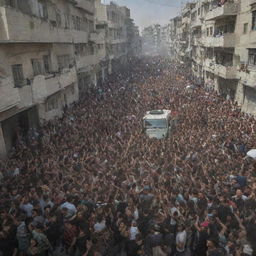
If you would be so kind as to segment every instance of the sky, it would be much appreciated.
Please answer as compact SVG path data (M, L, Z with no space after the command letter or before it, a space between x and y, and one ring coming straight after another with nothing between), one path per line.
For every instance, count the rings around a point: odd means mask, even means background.
M112 1L119 5L126 6L131 9L131 15L135 22L140 28L141 31L143 28L152 24L158 23L162 25L167 24L170 19L174 17L180 13L180 8L187 0L116 0ZM103 3L108 4L111 0L101 0Z

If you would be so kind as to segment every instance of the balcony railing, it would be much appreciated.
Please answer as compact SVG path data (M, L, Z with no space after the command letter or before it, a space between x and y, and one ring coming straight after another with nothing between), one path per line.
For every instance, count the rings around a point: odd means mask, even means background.
M204 65L203 65L205 70L212 73L225 79L237 79L236 73L237 69L235 66L227 66L219 64L218 64L214 61L216 60L206 59Z
M14 85L12 80L11 77L6 77L8 78L1 79L0 93L1 97L0 104L0 112L4 111L16 106L20 103L20 98L18 88L14 88Z
M241 67L241 66L237 68L237 79L241 80L242 83L247 86L254 87L255 89L256 85L256 67L247 66Z
M0 7L0 42L25 42L33 43L31 42L42 43L84 43L88 42L88 33L84 31L80 31L72 29L66 29L52 25L50 22L37 17L22 13L22 12L16 9L8 7Z
M235 47L236 39L235 33L229 33L214 37L204 37L202 40L203 45L206 47L218 47L227 48L231 48Z
M238 6L237 3L232 2L228 2L224 4L224 5L216 7L210 11L206 14L205 20L213 20L223 18L228 16L232 16L237 15L238 10Z
M47 76L41 75L34 77L34 78L31 85L32 89L33 98L34 102L38 102L43 101L48 97L59 91L63 90L64 89L68 86L72 84L77 82L77 76L75 68L70 68L72 69L66 69L61 72L54 75Z
M191 27L193 28L197 28L202 26L202 22L201 19L198 18L196 19L195 20L191 22Z
M105 34L102 32L98 33L96 32L92 32L94 33L90 33L89 40L97 44L104 44L105 42Z

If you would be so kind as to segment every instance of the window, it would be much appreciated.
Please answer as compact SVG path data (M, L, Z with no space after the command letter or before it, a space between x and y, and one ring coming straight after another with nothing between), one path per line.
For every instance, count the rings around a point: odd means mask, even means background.
M86 55L86 44L75 44L75 55L79 55L82 56Z
M71 28L70 27L70 20L69 15L65 14L64 19L65 17L65 29Z
M44 57L43 55L43 60L45 73L50 73L51 68L50 67L50 56L49 55L45 55Z
M40 60L36 59L31 59L31 62L33 70L34 76L36 76L42 74L43 74L42 66L41 65Z
M73 30L74 29L76 29L76 16L72 15Z
M92 43L89 43L89 55L93 55L94 53L94 47Z
M8 6L10 6L14 8L16 7L16 1L14 0L5 0L5 4Z
M248 23L244 23L243 32L245 35L247 33L248 29Z
M44 19L47 19L48 18L48 14L47 5L45 1L40 0L38 3L39 12L39 16Z
M70 56L68 55L59 55L61 56L57 56L58 65L60 70L64 69L65 68L69 68L70 60Z
M81 30L81 17L80 19L77 15L76 20L76 28L77 30Z
M58 109L58 104L59 106L58 102L58 98L57 96L53 96L51 97L47 100L47 102L45 107L45 111L48 112L55 109Z
M251 65L256 66L256 49L249 49L249 65Z
M210 35L213 35L213 27L210 27Z
M61 16L57 11L56 13L56 21L57 27L61 27Z
M252 30L256 30L256 10L252 12Z
M14 82L15 87L22 87L24 84L25 78L24 80L23 69L22 64L15 64L17 65L12 65L12 70Z

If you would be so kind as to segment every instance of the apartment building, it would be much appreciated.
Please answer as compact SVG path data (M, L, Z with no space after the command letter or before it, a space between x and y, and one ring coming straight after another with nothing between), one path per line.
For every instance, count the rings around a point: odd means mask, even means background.
M190 31L191 45L189 49L190 54L187 57L191 59L191 66L194 76L200 83L204 82L205 86L216 90L221 96L235 100L241 105L243 110L249 113L256 113L255 105L256 99L256 94L253 87L256 85L255 72L256 67L254 60L256 45L255 27L256 19L256 3L252 0L199 0L192 3L190 13L182 11L181 20L185 22L189 13L190 19L189 23ZM173 37L178 38L180 45L182 40L178 36L178 26ZM171 45L172 51L177 51L177 43ZM183 50L178 58L182 60L183 56L187 53ZM174 23L175 17L170 24ZM187 9L186 5L183 9Z
M169 25L168 23L169 29L169 34L170 38L169 43L169 54L170 58L174 61L181 61L179 60L180 56L179 52L180 50L180 45L179 41L180 41L177 36L179 33L180 35L181 27L181 16L176 16L175 18L171 19Z
M142 34L143 47L143 51L145 55L158 55L160 54L161 42L161 25L157 24L153 24L153 25L147 27L143 29Z
M236 90L236 99L238 103L242 106L242 110L249 113L256 114L256 0L242 0L241 2L240 9L237 16L237 25L234 33L238 35L236 43L235 51L236 71L236 76L238 83Z
M128 56L136 57L141 56L142 50L142 41L139 30L139 27L135 25L134 20L131 18L127 18L126 22L127 32L127 51Z
M108 71L110 74L114 70L118 70L121 64L125 64L127 60L128 49L127 46L127 20L130 19L130 11L127 7L119 6L112 2L108 5L102 4L100 0L96 0L96 24L97 28L105 31L106 43L106 56L108 63Z
M154 41L153 30L153 26L149 26L149 27L144 28L142 32L142 50L144 55L148 55L152 54L154 47Z
M94 86L103 81L109 72L109 51L114 58L125 57L127 52L125 22L129 15L129 9L121 8L115 5L106 6L106 20L100 15L96 18L97 3L93 0L0 0L0 124L0 157L5 156L13 146L19 133L25 134L31 129L46 121L62 115L64 107L74 103L90 86ZM107 24L107 30L104 22Z

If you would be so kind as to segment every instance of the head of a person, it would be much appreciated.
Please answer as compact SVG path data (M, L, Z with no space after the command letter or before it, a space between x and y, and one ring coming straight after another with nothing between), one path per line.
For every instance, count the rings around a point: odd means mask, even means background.
M177 228L178 232L183 232L185 229L185 225L183 223L179 223L181 224L178 224Z
M71 229L73 225L72 224L70 221L65 221L64 223L64 227L67 229Z
M30 246L32 247L36 247L38 244L37 240L33 238L31 239L30 240Z
M243 194L241 190L239 189L237 189L236 192L236 196L237 198L241 198Z
M218 247L218 243L215 239L211 239L211 238L207 240L207 246L209 250L210 248L210 250Z

